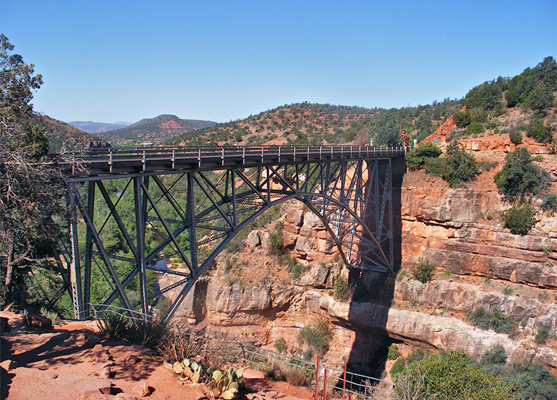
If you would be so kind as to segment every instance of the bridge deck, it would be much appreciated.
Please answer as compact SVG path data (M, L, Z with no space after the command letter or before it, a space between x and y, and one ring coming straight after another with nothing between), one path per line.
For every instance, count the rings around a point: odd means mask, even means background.
M264 165L290 164L338 161L342 160L375 159L387 158L405 155L406 147L346 146L287 146L207 147L169 147L130 149L107 149L91 150L75 159L86 163L87 170L83 172L73 170L71 162L63 162L72 170L72 174L79 180L84 180L105 175L124 175L178 172L200 170L217 170L242 167L249 168Z

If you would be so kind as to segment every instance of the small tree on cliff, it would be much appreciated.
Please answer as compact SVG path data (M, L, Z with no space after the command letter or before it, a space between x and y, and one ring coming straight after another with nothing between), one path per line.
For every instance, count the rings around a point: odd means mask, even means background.
M549 177L548 173L537 165L533 164L531 155L527 149L523 147L519 147L513 152L507 154L505 160L505 164L500 172L495 175L494 180L500 193L510 202L523 202L529 197L539 194L546 190L549 184Z
M48 142L43 129L32 122L33 110L31 103L32 91L39 88L42 83L42 75L34 75L34 65L25 63L20 55L10 53L14 47L3 34L0 34L0 216L0 275L4 282L0 295L4 301L24 301L25 290L14 290L14 286L22 284L23 278L30 267L51 254L52 242L59 231L51 218L60 211L57 203L61 197L59 193L63 186L60 170L44 159L48 149Z

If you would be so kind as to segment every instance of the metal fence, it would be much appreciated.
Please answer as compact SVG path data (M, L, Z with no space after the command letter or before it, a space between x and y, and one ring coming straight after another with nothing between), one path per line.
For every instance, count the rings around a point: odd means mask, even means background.
M196 353L209 360L210 364L220 366L225 365L244 366L264 372L272 376L278 372L282 374L289 373L297 373L299 378L304 381L305 385L314 390L314 398L319 399L340 398L345 399L356 398L360 399L381 398L389 398L393 388L393 383L381 379L349 371L345 362L342 369L330 367L322 363L319 357L313 362L294 356L273 351L245 342L233 339L224 334L197 329L181 323L173 323L172 327L178 333L184 336ZM130 313L127 309L110 305L103 311L124 316L131 319L138 320L151 319L152 315L147 315L135 311ZM90 304L96 319L103 313L97 313L98 304Z

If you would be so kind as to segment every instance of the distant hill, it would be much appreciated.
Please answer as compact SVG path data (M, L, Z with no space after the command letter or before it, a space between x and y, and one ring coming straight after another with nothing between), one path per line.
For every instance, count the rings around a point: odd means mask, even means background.
M459 101L448 100L432 105L389 110L324 104L300 103L282 106L242 120L222 124L196 131L195 134L187 133L164 142L170 145L224 145L278 145L289 144L293 145L348 144L368 145L371 137L375 137L373 130L384 124L390 124L389 128L397 135L403 128L413 137L426 137L456 111L461 107Z
M131 125L131 123L107 123L88 121L72 121L67 123L69 125L91 134L96 134L108 131L120 129L125 127Z
M347 131L353 123L372 117L381 111L377 109L369 109L361 107L340 106L324 104L305 103L286 105L251 116L243 120L228 122L197 131L193 134L187 133L168 141L167 144L182 145L200 145L205 144L220 145L227 144L248 145L271 144L302 144L333 143Z
M177 116L164 114L150 119L144 119L127 127L115 130L99 133L99 137L103 138L113 144L126 145L134 144L137 145L148 145L152 144L156 145L174 136L184 134L199 129L216 125L216 123L211 121L181 119Z
M362 145L369 144L372 138L374 145L402 145L404 137L407 144L430 137L437 141L440 134L445 142L472 136L506 135L512 130L518 130L544 144L550 144L557 129L557 62L550 56L534 67L525 69L521 74L511 78L500 77L483 83L471 89L463 99L436 101L428 105L388 109L339 106L323 104L300 103L282 106L241 120L220 124L191 133L191 131L166 141L167 145L296 145L347 144ZM437 131L436 138L430 135ZM554 143L557 149L557 137Z
M44 115L35 114L33 118L36 123L41 126L44 127L46 135L49 141L49 146L51 150L59 148L63 145L70 146L93 147L106 147L110 145L103 139L85 132L60 121L56 120Z

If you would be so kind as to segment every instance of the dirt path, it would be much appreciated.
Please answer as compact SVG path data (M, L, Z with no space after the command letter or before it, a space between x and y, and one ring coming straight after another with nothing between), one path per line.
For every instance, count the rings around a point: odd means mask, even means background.
M22 315L6 312L0 312L0 317L7 317L11 328L11 332L3 334L0 344L0 382L1 398L11 400L118 399L131 400L142 397L149 392L147 399L174 399L197 400L206 398L201 385L182 385L173 372L166 369L157 361L153 359L154 353L149 349L136 345L130 345L102 340L97 334L96 324L92 322L65 322L62 326L47 330L24 327ZM281 399L286 400L309 399L312 393L306 389L291 387L284 382L273 382L265 380L261 374L255 372L247 375L253 392L244 396L249 400Z

